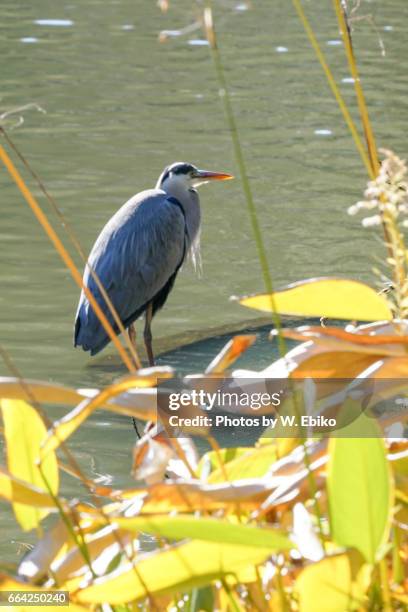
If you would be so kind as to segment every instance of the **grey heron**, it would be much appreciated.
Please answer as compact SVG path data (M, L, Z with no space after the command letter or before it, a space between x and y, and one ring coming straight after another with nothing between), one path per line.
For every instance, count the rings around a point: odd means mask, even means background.
M151 329L151 322L154 315L164 304L174 284L177 274L187 255L191 254L194 260L199 254L199 239L201 218L199 198L196 187L211 180L225 180L233 178L230 174L200 170L190 163L176 162L164 169L154 189L142 191L131 198L112 216L99 235L90 253L82 280L92 293L116 332L120 332L90 271L89 266L95 271L114 306L131 339L135 342L134 321L145 313L144 341L150 366L154 364ZM110 339L82 291L75 319L74 344L95 355L109 343Z

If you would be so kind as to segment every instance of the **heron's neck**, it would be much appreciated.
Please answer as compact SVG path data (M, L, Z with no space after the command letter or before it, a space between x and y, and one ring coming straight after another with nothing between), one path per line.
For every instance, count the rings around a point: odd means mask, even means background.
M187 199L188 199L190 183L186 181L185 176L175 175L170 175L163 181L159 181L156 187L163 190L169 195L174 197L182 203Z
M177 177L172 179L164 181L159 187L167 194L177 199L183 208L185 216L190 249L194 260L194 252L197 251L197 259L199 256L199 235L200 231L201 215L199 197L197 191L189 186L184 180L177 180Z

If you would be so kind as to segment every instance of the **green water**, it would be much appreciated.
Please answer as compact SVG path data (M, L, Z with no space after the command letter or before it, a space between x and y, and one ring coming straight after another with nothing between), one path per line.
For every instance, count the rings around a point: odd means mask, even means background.
M35 101L47 112L24 111L24 124L9 133L53 194L87 252L112 212L134 193L153 186L164 165L182 159L209 169L237 173L208 46L196 43L203 37L200 31L158 43L159 30L175 30L194 21L193 3L187 0L170 0L171 10L164 16L152 0L74 0L65 2L5 0L0 4L0 47L2 62L0 104L3 111ZM301 26L288 0L253 2L251 11L239 0L221 0L214 3L220 45L275 286L315 275L341 275L369 281L376 254L382 254L382 244L344 211L362 196L366 174ZM24 376L79 386L97 386L122 373L109 347L91 366L87 355L72 348L72 327L79 291L3 168L1 175L0 272L0 341ZM184 267L164 311L154 321L158 349L187 343L210 328L229 329L256 315L228 301L231 295L255 292L263 289L256 249L239 180L201 188L203 216L202 251L204 274L199 280L189 266ZM407 2L403 0L362 2L361 14L368 13L375 19L377 31L370 20L355 22L355 43L378 143L406 156L406 84L408 41L406 36ZM127 420L102 413L91 420L71 443L86 471L118 485L129 482L130 449L134 437ZM332 11L332 2L308 1L307 8L345 99L355 105L343 52ZM223 344L225 338L166 353L159 362L199 371ZM12 558L21 540L13 520L1 505L0 553ZM267 364L275 354L267 340L260 341L243 363L248 368ZM64 495L79 495L77 482L64 479ZM39 23L35 21L55 19L63 22ZM10 372L0 363L0 375ZM379 36L387 53L382 57Z

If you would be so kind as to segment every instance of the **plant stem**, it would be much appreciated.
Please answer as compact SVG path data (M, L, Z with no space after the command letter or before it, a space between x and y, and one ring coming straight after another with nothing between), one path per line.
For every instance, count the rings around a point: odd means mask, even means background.
M294 7L297 12L312 46L324 71L330 87L343 115L345 121L351 133L358 151L371 179L376 178L372 168L371 163L354 122L332 74L314 33L311 27L301 4L300 0L292 0Z
M382 558L379 564L382 592L383 604L383 608L384 612L392 612L392 607L390 594L388 581L387 570L387 563L386 558Z
M359 110L361 116L371 167L373 176L377 176L379 169L379 162L375 138L369 118L368 110L358 71L357 65L354 54L350 29L347 20L344 8L340 4L340 0L333 0L334 7L343 41L350 70L354 83Z
M344 45L351 75L354 81L354 85L362 124L364 132L371 168L370 178L378 176L380 166L374 133L370 122L368 110L362 86L354 53L350 29L345 9L341 0L333 0L333 4ZM403 285L405 278L405 272L398 256L399 249L401 245L398 244L398 232L393 231L395 224L390 214L383 212L381 214L382 224L386 246L389 256L395 260L395 264L393 270L395 284L399 289ZM400 309L398 302L397 307Z

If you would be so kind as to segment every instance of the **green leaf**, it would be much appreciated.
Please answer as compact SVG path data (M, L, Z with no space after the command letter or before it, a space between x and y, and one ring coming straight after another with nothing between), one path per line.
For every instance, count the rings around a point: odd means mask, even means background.
M127 518L118 517L112 520L122 529L139 532L145 532L171 539L181 539L190 538L210 542L233 544L255 548L266 548L270 551L287 550L295 546L283 532L269 528L264 528L241 524L235 524L226 520L200 517L194 517L190 515L166 516L153 517L142 516Z
M190 594L187 608L188 612L213 612L215 600L214 596L213 587L203 587L198 589L194 589Z
M375 563L377 553L388 537L389 533L394 489L382 435L375 420L363 414L346 427L336 432L337 438L330 439L327 486L330 514L331 536L338 545L357 548L369 563ZM358 403L350 399L345 404L354 403L355 414L358 414ZM346 410L354 407L345 405Z
M385 298L366 284L353 280L333 278L316 278L295 283L280 291L270 294L261 294L243 297L238 300L241 305L265 312L271 312L275 311L282 314L306 317L325 317L337 319L368 321L392 320L392 313Z

